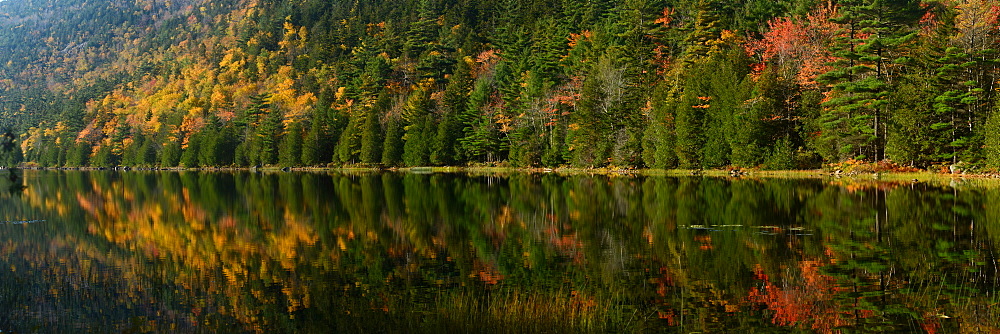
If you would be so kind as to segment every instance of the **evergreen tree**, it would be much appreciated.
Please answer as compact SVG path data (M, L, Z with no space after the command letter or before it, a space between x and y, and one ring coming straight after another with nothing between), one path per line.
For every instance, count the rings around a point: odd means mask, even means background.
M302 161L305 166L314 166L327 163L332 155L334 146L336 144L335 139L339 137L338 129L330 119L329 112L329 108L325 107L329 102L323 93L318 102L320 109L314 113L307 132L303 141L302 156Z
M410 29L406 35L407 37L403 50L406 55L412 58L416 58L427 51L433 48L440 29L438 25L438 0L419 0L417 9L418 19L410 24Z
M404 137L405 143L404 142L403 161L408 166L426 166L429 162L429 156L430 150L428 137L424 134L430 134L435 132L432 115L425 114L415 119L411 125L407 126Z
M83 167L89 165L89 159L91 151L91 147L89 143L79 141L72 144L68 153L67 154L67 158L66 167ZM152 145L152 140L146 140L147 144Z
M430 134L436 134L436 126L433 116L430 111L434 108L434 103L430 98L425 86L413 92L408 99L404 116L409 125L405 127L403 159L404 163L409 166L426 166L429 162L431 140L435 137Z
M9 168L16 167L22 161L23 157L20 146L16 141L16 137L10 129L5 129L0 132L0 166Z
M118 155L114 154L113 150L112 145L102 144L97 150L94 155L89 164L93 167L114 167L118 166L120 161Z
M127 146L126 146L122 156L122 164L126 166L135 166L144 163L144 153L142 150L147 141L144 135L137 133L132 136L132 142Z
M571 116L570 130L566 137L570 143L571 161L574 166L583 167L599 167L608 164L609 151L613 138L608 138L610 133L606 114L602 113L602 101L605 97L601 85L600 77L594 73L600 70L596 66L584 83L577 109ZM605 58L605 66L612 66L608 62Z
M757 120L750 120L738 116L748 108L745 103L750 97L752 81L748 80L747 71L749 67L744 51L727 44L724 49L710 58L706 66L714 71L710 81L707 108L702 109L706 112L706 121L704 127L706 141L703 150L703 166L715 168L726 166L730 164L732 151L741 149L749 143L733 139L740 138L739 132L748 130Z
M187 146L183 150L183 152L180 157L180 164L182 167L191 168L199 167L199 158L201 149L202 137L202 133L196 133L189 136Z
M206 167L221 166L222 164L219 158L224 145L225 139L218 124L218 120L213 117L206 122L206 125L199 134L199 149L197 153L197 165Z
M354 164L360 162L361 145L361 141L363 133L362 129L364 118L361 114L348 116L349 120L344 130L341 135L336 147L334 161L343 164Z
M673 104L675 108L676 154L678 161L678 166L682 168L701 168L703 164L703 156L706 139L705 135L707 114L706 109L711 108L712 104L710 92L710 82L713 69L706 64L710 64L706 59L692 65L691 69L683 78L683 91L677 102Z
M780 139L775 143L773 145L764 160L764 167L773 170L787 170L795 168L795 151L792 142L788 136Z
M281 112L270 108L265 115L264 114L256 135L259 141L259 157L257 160L260 164L267 165L278 163L278 145L281 139L282 117Z
M441 108L443 112L442 120L437 133L433 141L430 159L431 163L438 165L451 165L458 161L456 145L462 134L462 114L467 108L467 94L471 90L473 82L470 73L470 65L471 59L461 59L458 64L444 92L443 104Z
M765 70L755 82L752 95L753 97L738 107L733 115L733 124L730 128L732 133L728 138L732 153L732 165L739 167L754 167L762 163L769 147L776 144L781 140L785 140L789 146L800 147L805 144L792 139L798 137L801 125L797 123L800 118L798 111L795 107L796 93L795 83L778 69L770 69Z
M462 136L459 140L459 155L470 162L494 162L500 157L500 134L493 119L493 114L489 107L492 90L492 81L487 79L480 79L475 83L475 88L470 95L466 109L462 116L463 124Z
M301 162L306 166L315 166L320 164L321 160L321 152L323 145L321 142L321 135L325 117L319 115L322 113L317 113L309 124L309 127L303 140L302 153Z
M404 142L403 144L404 128L405 127L403 118L390 116L388 122L385 137L383 144L381 162L384 166L394 167L402 164L403 160Z
M370 110L366 115L362 129L360 153L360 159L362 163L369 165L377 164L381 162L382 158L383 138L383 130L379 118L377 110Z
M993 111L990 115L984 127L986 134L984 140L984 154L986 165L994 170L1000 170L1000 112Z
M665 82L660 82L650 97L650 120L643 139L643 158L649 168L665 169L677 167L678 163L675 147L676 147L675 136L676 131L675 114L676 108L674 99L670 97L670 85Z
M161 167L174 167L179 166L181 158L182 153L181 144L177 141L169 141L165 143L160 153L160 160L159 162Z
M833 64L834 70L823 74L818 80L833 86L833 96L825 103L826 112L820 119L824 126L823 139L837 148L838 156L827 156L827 160L835 161L851 158L882 160L884 156L885 125L895 78L898 74L900 64L906 61L904 50L906 44L916 37L916 33L906 28L915 23L921 14L918 0L843 0L838 8L838 16L832 20L843 26L842 37L835 39L834 53L839 59Z
M302 128L300 123L292 123L287 128L285 132L282 136L281 142L279 146L279 165L283 167L295 167L301 165L302 149L303 140L302 139Z

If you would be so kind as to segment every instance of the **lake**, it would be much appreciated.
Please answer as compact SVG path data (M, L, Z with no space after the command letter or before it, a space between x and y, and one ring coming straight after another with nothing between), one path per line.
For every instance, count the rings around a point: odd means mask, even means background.
M1000 330L997 253L1000 242L1000 184L987 181L879 182L868 178L744 179L701 177L610 176L514 173L506 174L327 173L24 171L22 179L12 183L0 172L0 332L260 332L264 333L449 332L523 333L638 332L662 333L719 332L987 332Z

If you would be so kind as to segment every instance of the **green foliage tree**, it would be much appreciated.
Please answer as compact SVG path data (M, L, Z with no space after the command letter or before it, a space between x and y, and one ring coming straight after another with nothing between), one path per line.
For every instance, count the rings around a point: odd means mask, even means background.
M363 164L372 165L379 164L382 159L382 153L384 137L383 129L378 114L378 109L369 112L365 115L364 123L362 127L360 154L360 160Z
M174 141L165 143L160 153L160 157L159 164L162 167L175 167L179 166L181 159L182 154L181 143Z
M336 146L335 157L334 161L344 164L354 164L360 162L361 145L361 141L363 133L363 128L364 117L361 115L351 115L347 124Z
M281 138L282 138L279 147L279 165L283 167L296 167L301 165L303 138L302 127L300 123L294 123L288 126Z
M435 137L436 132L436 125L431 111L434 107L434 103L430 98L429 93L424 87L413 92L407 101L406 108L404 115L408 124L405 128L403 151L403 162L409 166L424 166L428 165L430 156L431 142Z
M8 129L0 131L0 166L11 168L19 165L23 158L21 151L20 145L17 143L15 135Z
M839 59L832 64L834 69L822 75L818 80L833 86L833 97L825 103L826 113L820 119L823 125L823 139L836 147L838 156L826 156L827 160L836 161L852 158L858 158L878 161L884 158L884 146L886 127L886 120L892 101L892 91L901 65L907 62L905 45L917 37L917 33L907 28L915 24L922 14L918 1L908 0L879 1L865 0L847 0L839 3L838 14L833 21L844 26L840 37L836 38L832 50Z
M199 133L191 134L188 140L187 145L180 157L180 166L187 168L194 168L200 166L200 161L199 157L201 154L203 134Z
M309 0L294 4L261 1L248 16L245 4L208 0L196 9L158 2L99 5L74 0L50 5L4 2L0 14L0 45L12 46L0 56L0 121L24 145L23 159L42 166L103 165L224 166L362 164L387 166L490 164L517 166L608 166L669 168L768 167L773 152L794 152L793 168L860 157L870 161L888 158L922 167L941 162L984 162L990 158L990 118L996 105L996 52L1000 34L992 1L970 0L954 4L911 0L769 1L665 0L589 1L549 0L509 0L490 2L427 0L335 3ZM191 130L195 148L180 145Z
M404 131L404 120L399 116L390 116L388 122L382 149L382 154L381 161L382 165L392 167L400 166L403 161L403 157L404 145L403 141Z

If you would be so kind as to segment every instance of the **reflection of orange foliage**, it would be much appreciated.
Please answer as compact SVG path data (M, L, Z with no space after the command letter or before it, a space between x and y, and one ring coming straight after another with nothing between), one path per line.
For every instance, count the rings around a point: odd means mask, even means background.
M661 319L667 320L668 326L675 326L677 325L676 316L676 311L674 310L669 310L667 311L658 311L658 318Z
M657 294L661 297L666 297L668 292L668 287L672 287L675 286L674 277L669 268L665 267L661 267L660 272L661 276L653 279L653 282L656 286L656 290Z
M504 275L500 273L494 264L488 264L477 261L474 265L473 275L477 276L480 280L487 284L491 285L495 285L504 279Z
M89 217L88 233L104 238L125 248L138 249L153 258L166 258L187 264L192 269L180 272L174 280L186 290L207 292L227 296L229 301L215 306L219 313L235 317L250 330L267 328L266 319L260 316L256 304L283 304L289 313L309 307L311 300L308 287L293 273L298 265L300 250L317 243L318 237L308 219L291 210L283 212L283 224L262 236L240 228L246 224L236 217L237 213L206 210L201 204L195 189L181 188L176 196L151 196L131 190L123 180L103 181L94 178L87 190L78 192L71 197ZM249 283L262 280L281 285L281 294L277 296L252 288ZM353 239L354 232L338 228L333 234ZM226 278L223 282L211 279L218 271ZM331 257L336 260L338 252L332 252Z
M582 310L584 311L593 308L597 306L597 302L593 297L589 297L582 293L574 289L571 293L571 304L574 309Z
M834 328L848 324L848 319L854 316L838 312L831 301L836 290L834 278L819 273L819 269L824 265L820 262L815 260L804 260L799 263L801 274L801 282L794 284L785 283L779 286L773 282L760 265L755 266L755 278L762 281L763 288L755 287L751 288L747 299L753 303L761 303L765 308L774 312L772 322L781 326L796 326L803 328L808 325L811 329L824 333L832 333ZM860 317L867 317L872 315L871 311L862 311Z
M711 236L709 235L700 235L694 237L694 240L700 243L699 249L702 250L709 250L713 249L712 240Z
M579 264L584 263L583 242L578 239L575 233L560 233L557 228L550 228L545 232L548 234L550 242L561 255L571 258L575 263Z
M924 317L920 323L921 328L928 334L934 334L938 333L941 329L941 325L938 318L933 315L929 314Z
M863 180L839 179L830 182L829 184L831 185L844 187L848 192L853 193L863 192L875 190L882 191L889 191L901 187L910 185L912 182L896 181L875 181Z

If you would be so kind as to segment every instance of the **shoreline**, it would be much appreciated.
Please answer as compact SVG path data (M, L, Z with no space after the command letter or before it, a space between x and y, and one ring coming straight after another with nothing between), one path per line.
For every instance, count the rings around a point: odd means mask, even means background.
M629 176L697 176L739 178L838 178L861 179L889 181L900 180L916 181L934 179L1000 179L1000 174L990 173L942 173L926 171L904 172L893 171L881 172L845 172L820 169L804 170L707 169L703 170L687 169L620 169L598 168L537 168L493 167L470 166L400 167L387 168L381 167L283 167L273 166L251 167L169 167L165 168L155 167L39 167L27 166L13 169L44 171L60 170L65 171L114 171L137 172L279 172L397 172L420 173L464 173L513 174L517 173L536 174ZM4 166L1 170L10 170Z

